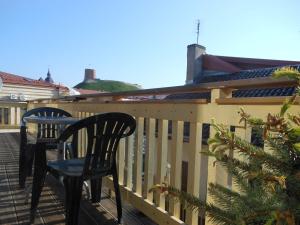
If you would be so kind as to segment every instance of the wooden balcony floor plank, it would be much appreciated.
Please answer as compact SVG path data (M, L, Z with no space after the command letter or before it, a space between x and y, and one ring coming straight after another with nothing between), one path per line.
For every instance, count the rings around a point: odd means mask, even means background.
M18 163L19 141L19 134L15 133L0 133L0 225L25 225L29 224L29 214L30 204L24 204L25 198L25 194L24 190L20 189L18 185ZM41 225L45 224L50 225L58 225L65 224L64 205L63 206L64 196L64 189L60 182L52 176L47 175L45 185L40 200L34 225ZM90 201L83 199L81 205L79 216L79 225L115 225L117 224L116 220L117 214L115 202L107 196L107 190L104 188L101 202L96 204L91 204ZM138 211L130 205L123 202L123 225L155 225L155 223ZM28 178L27 184L31 184L32 178Z
M8 163L5 165L5 169L7 174L7 180L9 185L10 193L12 197L15 208L15 215L14 214L10 214L11 218L16 217L17 221L16 225L17 224L28 224L29 222L29 212L30 206L29 204L25 204L25 191L19 188L18 183L18 167L17 163ZM37 214L35 224L44 224L42 216L38 212ZM30 181L31 179L30 178L28 183L32 183Z
M17 219L14 201L11 193L9 184L7 176L7 172L5 166L6 165L0 165L0 224L17 224Z

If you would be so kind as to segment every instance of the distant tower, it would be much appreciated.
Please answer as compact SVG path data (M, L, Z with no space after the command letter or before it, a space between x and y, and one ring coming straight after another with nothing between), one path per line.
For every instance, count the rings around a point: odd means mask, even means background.
M55 83L54 82L51 76L50 71L48 68L47 77L45 78L45 82L51 83Z
M92 69L85 69L85 72L84 81L95 81L96 77L96 70Z

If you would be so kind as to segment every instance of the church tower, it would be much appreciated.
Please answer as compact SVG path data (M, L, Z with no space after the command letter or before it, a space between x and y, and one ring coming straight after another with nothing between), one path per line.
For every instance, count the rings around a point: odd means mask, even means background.
M45 82L51 83L55 83L54 82L51 76L50 70L48 68L47 77L45 78Z

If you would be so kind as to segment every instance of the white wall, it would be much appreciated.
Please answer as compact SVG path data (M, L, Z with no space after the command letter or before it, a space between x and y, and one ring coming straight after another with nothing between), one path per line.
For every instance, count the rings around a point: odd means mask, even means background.
M23 95L25 96L25 100L30 100L34 99L47 98L58 97L59 93L57 89L53 88L28 86L16 85L8 84L4 84L1 90L0 91L0 100L11 100L11 94L15 94L18 99L16 100L20 100L20 96Z

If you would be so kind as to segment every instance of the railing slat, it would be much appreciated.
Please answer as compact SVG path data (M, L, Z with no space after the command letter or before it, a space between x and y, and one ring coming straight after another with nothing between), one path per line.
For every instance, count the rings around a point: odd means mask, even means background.
M16 107L16 112L15 116L16 114L15 119L15 124L18 125L20 124L21 114L21 107Z
M118 161L117 167L118 165L118 170L119 184L122 185L124 184L124 176L125 160L125 140L124 138L120 140L117 153L118 160L117 163Z
M1 110L1 124L4 125L5 125L4 114L4 107L2 107Z
M125 181L124 181L127 188L130 190L132 189L133 181L132 177L133 167L133 159L132 161L133 156L133 152L134 136L132 135L127 138L127 139L125 151L125 160L126 176Z
M208 157L208 165L207 169L208 171L207 188L208 189L209 182L210 183L216 183L216 166L214 164L215 160L216 159L212 157ZM215 225L210 221L210 217L208 216L206 216L205 221L205 225ZM210 129L210 132L209 137L212 138L216 133L217 132L213 129ZM212 204L213 200L210 195L207 195L207 202ZM211 146L209 146L209 149L211 149Z
M181 187L181 179L182 161L183 139L183 121L172 121L172 130L171 151L171 167L170 182L171 186L175 187L178 189L182 188ZM170 213L177 218L181 217L180 216L180 203L175 201L171 199L170 204Z
M158 145L157 152L157 162L156 183L158 184L162 184L162 183L167 181L166 179L167 173L166 175L167 170L167 166L168 144L168 120L158 120L158 134L157 147ZM163 209L165 209L165 195L163 194L157 194L155 200L156 198L156 204Z
M15 107L12 107L8 109L9 111L10 116L9 117L9 124L11 125L15 125L15 116L16 118L15 111Z
M153 118L147 118L146 123L146 139L145 160L144 182L143 197L147 199L150 202L154 201L153 200L153 193L149 193L148 191L153 185L154 174L155 172L154 160L155 142L155 119Z
M242 127L237 127L235 128L235 132L234 132L236 136L240 137L240 138L249 142L251 142L251 136L252 128L248 126L246 128ZM235 153L234 151L232 157L239 159L240 160L246 160L245 157ZM238 186L235 185L233 181L232 184L232 189L236 191L238 191Z
M137 124L135 134L135 139L134 158L134 168L133 172L134 182L134 187L136 194L142 196L142 170L143 156L144 136L144 118L140 117L137 117L136 120Z
M79 150L78 155L79 157L83 157L84 156L83 147L84 146L83 143L83 132L84 134L83 130L80 130L78 134L78 152ZM78 118L82 119L83 117L82 112L78 112Z
M202 134L202 124L200 123L190 123L190 146L188 150L189 152L188 171L188 175L187 192L194 195L195 196L199 196L200 180L200 169L201 157L204 157L200 155L201 150ZM186 224L191 225L197 225L198 223L198 212L196 211L187 210Z

